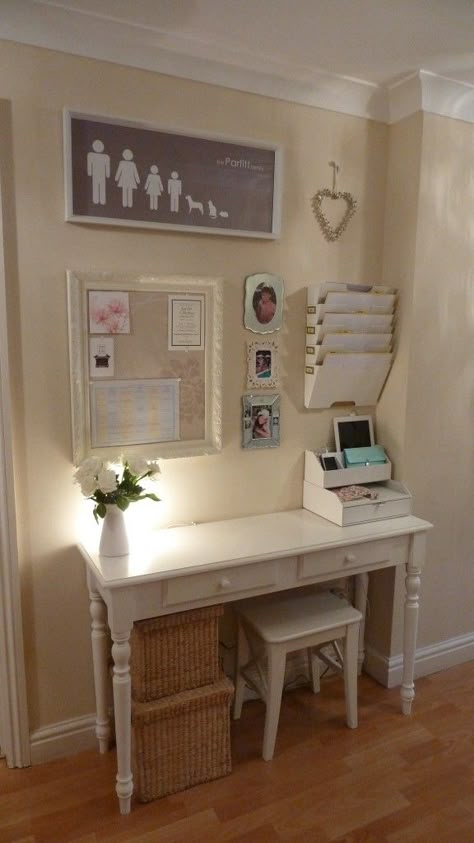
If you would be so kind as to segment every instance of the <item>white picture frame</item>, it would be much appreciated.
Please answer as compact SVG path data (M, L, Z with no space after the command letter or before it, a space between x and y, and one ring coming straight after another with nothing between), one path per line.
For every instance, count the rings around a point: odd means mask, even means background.
M338 417L333 419L335 442L335 449L338 453L343 452L345 448L364 447L369 447L375 445L373 420L371 415L348 415L350 416Z
M199 276L157 276L134 273L102 272L81 272L70 270L67 274L69 347L72 421L72 458L75 466L87 457L94 456L113 461L117 456L117 448L127 445L127 454L152 459L176 458L216 453L222 449L222 360L223 278ZM130 333L101 337L92 333L89 316L90 291L126 292L130 302L130 319L133 329ZM181 299L202 300L204 335L203 345L194 350L168 347L169 296ZM164 431L165 423L171 426L171 416L158 418L155 397L150 390L154 379L160 379L161 398L166 387L174 396L179 383L179 408L172 438ZM90 337L99 341L114 340L114 374L107 379L91 364ZM125 399L134 412L125 414L131 429L122 436L124 426L119 389L127 387ZM94 439L93 422L107 417L110 428ZM107 403L105 416L102 408L93 407L93 391L100 393L100 400ZM113 436L113 427L121 434Z
M283 280L277 275L270 273L258 273L248 276L245 280L245 293L244 322L245 328L255 333L267 334L278 330L282 327L284 291Z
M276 342L269 340L253 340L247 343L247 388L274 388L279 387L279 350Z
M281 235L282 150L280 145L262 140L228 137L217 134L200 134L118 117L90 114L64 108L63 121L66 222L121 226L273 239Z

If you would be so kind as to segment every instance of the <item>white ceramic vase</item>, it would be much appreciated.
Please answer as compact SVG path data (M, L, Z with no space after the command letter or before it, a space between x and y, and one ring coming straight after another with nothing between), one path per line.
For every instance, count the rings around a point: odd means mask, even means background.
M99 547L99 554L105 556L123 556L129 554L129 544L125 521L124 513L116 505L112 504L106 506L107 510L103 523Z

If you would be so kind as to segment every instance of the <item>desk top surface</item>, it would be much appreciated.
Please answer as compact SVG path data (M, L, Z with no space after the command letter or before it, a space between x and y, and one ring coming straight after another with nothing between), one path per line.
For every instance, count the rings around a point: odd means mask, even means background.
M114 588L141 582L154 581L175 576L182 576L222 567L228 567L287 557L375 540L428 531L432 525L411 515L349 526L341 527L304 509L293 510L152 531L133 538L131 554L120 557L104 557L99 555L96 542L79 544L79 548L88 566L104 587Z

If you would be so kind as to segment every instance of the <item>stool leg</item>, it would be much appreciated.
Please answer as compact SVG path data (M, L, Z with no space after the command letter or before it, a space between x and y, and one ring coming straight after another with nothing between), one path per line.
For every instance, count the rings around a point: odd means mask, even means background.
M268 661L268 666L266 710L262 758L267 761L273 758L274 750L279 718L285 671L286 659L286 649L280 645L267 645Z
M309 675L313 691L316 694L320 692L320 664L317 652L314 648L308 647L307 651Z
M344 677L347 725L351 728L356 728L358 724L357 683L358 640L359 630L359 623L354 623L347 625L344 648Z
M236 653L235 676L235 691L234 698L233 719L240 719L243 701L245 689L245 681L241 673L241 667L247 663L249 659L249 648L245 632L242 623L239 618L238 625L237 646Z

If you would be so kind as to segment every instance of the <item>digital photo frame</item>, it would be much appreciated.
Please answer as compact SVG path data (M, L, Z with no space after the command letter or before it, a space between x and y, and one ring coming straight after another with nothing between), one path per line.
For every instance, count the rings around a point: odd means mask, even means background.
M348 448L369 447L375 445L373 421L371 416L363 416L349 415L351 416L339 417L333 419L334 426L335 444L336 452L341 452Z

